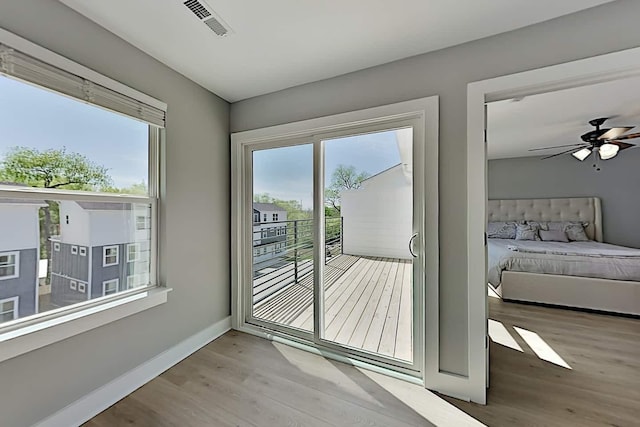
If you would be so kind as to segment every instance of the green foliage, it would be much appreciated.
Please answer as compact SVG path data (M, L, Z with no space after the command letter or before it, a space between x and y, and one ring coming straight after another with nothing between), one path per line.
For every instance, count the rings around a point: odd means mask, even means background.
M128 187L119 188L111 186L106 186L101 188L100 191L104 192L113 193L123 194L142 195L148 195L148 188L146 183L143 180L142 182L134 184Z
M77 190L92 190L100 186L111 186L111 180L105 167L98 165L79 153L68 153L65 148L59 149L50 149L42 151L25 147L12 147L0 164L0 180L19 183L34 187L53 188L63 188Z
M354 165L347 166L340 163L332 173L330 185L325 191L325 204L333 210L339 217L340 209L340 192L345 189L356 189L360 188L362 182L371 175L366 171L358 172Z

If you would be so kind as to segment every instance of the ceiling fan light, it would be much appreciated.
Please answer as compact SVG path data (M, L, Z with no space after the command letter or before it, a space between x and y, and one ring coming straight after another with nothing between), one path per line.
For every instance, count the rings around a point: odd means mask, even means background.
M588 148L582 148L582 149L571 154L577 159L581 161L585 160L591 153L591 150Z
M612 158L616 156L619 150L618 146L614 144L606 143L601 146L599 150L599 153L602 160L607 160Z

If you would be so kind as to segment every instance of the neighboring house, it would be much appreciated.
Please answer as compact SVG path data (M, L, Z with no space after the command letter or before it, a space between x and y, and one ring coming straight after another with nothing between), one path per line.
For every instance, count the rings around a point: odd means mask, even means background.
M265 267L267 261L280 256L286 250L287 226L287 214L286 210L272 203L253 203L253 265L260 264L259 267Z
M408 247L412 234L413 189L412 174L412 129L396 130L396 136L401 163L362 181L360 189L341 190L341 215L343 219L343 254L384 257L389 258L412 259Z
M100 297L135 287L148 285L149 281L150 249L150 208L145 205L135 205L124 203L107 203L60 201L60 236L52 240L51 300L54 305L63 306L86 300Z
M40 200L0 199L0 222L2 229L0 240L0 323L37 313L38 309L38 274L40 238L39 217L39 209L47 204Z

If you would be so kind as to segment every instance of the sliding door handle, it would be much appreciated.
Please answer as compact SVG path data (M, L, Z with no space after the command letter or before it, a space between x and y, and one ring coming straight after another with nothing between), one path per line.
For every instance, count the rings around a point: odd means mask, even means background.
M413 248L413 244L414 240L418 235L418 233L414 233L410 239L409 242L409 250L411 254L414 258L417 258L417 255L414 253Z

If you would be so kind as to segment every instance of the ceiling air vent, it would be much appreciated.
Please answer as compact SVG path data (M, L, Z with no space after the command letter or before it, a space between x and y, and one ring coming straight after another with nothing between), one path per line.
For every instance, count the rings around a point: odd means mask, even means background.
M202 22L217 35L222 37L226 36L232 32L230 28L218 15L214 13L212 9L202 1L198 0L188 0L183 3L192 13L198 17L201 22Z

